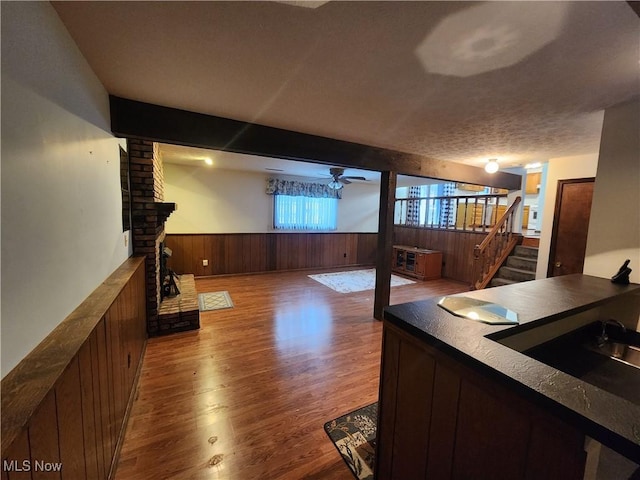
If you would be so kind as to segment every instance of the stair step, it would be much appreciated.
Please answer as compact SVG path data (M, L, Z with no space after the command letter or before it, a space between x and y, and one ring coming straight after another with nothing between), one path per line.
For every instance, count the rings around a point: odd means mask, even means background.
M513 280L517 282L528 281L535 279L535 272L530 271L511 267L506 266L500 268L498 273L498 277L509 280Z
M518 283L517 281L505 279L503 278L495 277L489 282L489 287L494 287L508 285Z
M506 265L509 267L530 271L535 273L537 266L537 259L529 257L522 257L513 255L508 257Z
M535 258L537 259L538 255L538 248L534 247L519 245L515 247L514 252L515 255L520 257Z

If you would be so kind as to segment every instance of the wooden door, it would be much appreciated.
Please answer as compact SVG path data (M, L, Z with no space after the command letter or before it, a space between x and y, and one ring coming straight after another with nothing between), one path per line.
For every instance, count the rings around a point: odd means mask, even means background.
M528 229L528 225L530 206L526 204L523 208L522 221L522 227L523 231Z
M560 180L558 184L547 276L551 277L577 273L582 273L583 269L594 184L594 178L586 178L582 179Z

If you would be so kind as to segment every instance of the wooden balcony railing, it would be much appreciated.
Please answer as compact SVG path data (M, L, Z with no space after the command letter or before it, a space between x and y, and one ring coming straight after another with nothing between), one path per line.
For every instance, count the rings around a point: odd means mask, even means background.
M483 289L488 284L512 250L517 245L520 235L514 232L514 218L517 207L521 201L521 197L518 196L504 214L493 227L482 243L474 248L474 281L472 285L472 289Z
M394 221L395 225L428 228L436 228L482 232L489 231L503 215L507 208L507 194L502 194L488 195L446 196L397 199L395 205Z

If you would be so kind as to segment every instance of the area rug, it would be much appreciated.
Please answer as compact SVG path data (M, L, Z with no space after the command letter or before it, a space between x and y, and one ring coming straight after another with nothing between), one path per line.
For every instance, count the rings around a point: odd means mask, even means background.
M375 289L375 269L368 269L366 270L358 270L332 273L308 275L308 277L340 293L349 293ZM391 277L391 287L405 285L415 283L414 281L393 275Z
M377 402L328 422L324 426L325 431L351 471L358 480L372 480L374 476L375 451L377 418Z
M206 311L230 308L234 306L228 291L220 291L216 292L202 293L198 295L198 303L200 311Z

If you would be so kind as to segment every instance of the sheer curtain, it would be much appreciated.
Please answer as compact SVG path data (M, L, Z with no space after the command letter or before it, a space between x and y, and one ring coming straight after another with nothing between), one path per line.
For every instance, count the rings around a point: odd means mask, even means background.
M274 228L279 229L306 230L337 230L337 198L304 197L300 196L276 195L274 198Z

